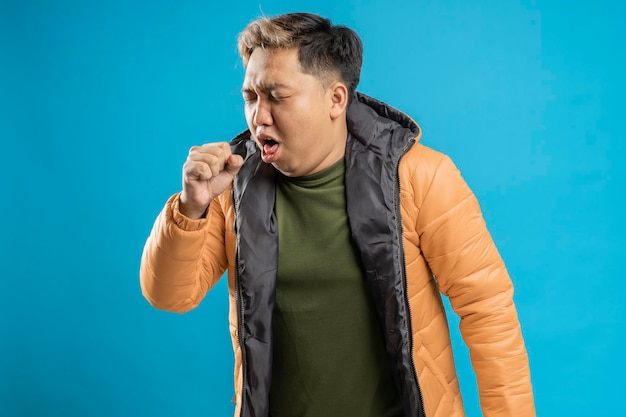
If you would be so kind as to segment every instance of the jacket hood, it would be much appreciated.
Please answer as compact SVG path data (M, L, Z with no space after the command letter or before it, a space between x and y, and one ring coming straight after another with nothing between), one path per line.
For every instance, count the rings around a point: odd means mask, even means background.
M348 107L347 116L348 131L360 142L368 148L377 147L381 137L385 137L387 133L402 129L409 130L415 141L419 141L421 134L421 130L418 124L414 120L404 113L396 109L381 101L356 91L355 96Z

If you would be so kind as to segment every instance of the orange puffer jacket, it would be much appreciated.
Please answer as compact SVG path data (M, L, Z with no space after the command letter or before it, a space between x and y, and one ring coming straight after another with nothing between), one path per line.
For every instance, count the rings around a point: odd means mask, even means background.
M527 355L513 301L513 287L502 260L486 227L476 199L449 158L418 143L420 128L406 115L372 98L359 94L347 110L349 136L346 151L346 197L352 235L360 253L365 279L372 291L386 338L387 349L406 416L448 417L465 416L454 364L448 327L440 293L448 296L454 310L461 318L461 331L470 353L479 388L484 417L535 416ZM233 151L244 157L245 162L232 187L212 202L204 220L189 220L178 211L179 194L171 198L157 219L145 246L141 264L140 277L143 294L154 307L184 313L196 306L227 269L230 301L230 330L235 356L236 417L267 416L272 352L271 319L277 266L278 240L274 212L274 168L260 161L258 152L247 131L232 140Z

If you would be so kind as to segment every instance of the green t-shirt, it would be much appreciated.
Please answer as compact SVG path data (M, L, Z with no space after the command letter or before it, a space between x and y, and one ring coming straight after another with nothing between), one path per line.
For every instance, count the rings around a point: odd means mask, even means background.
M278 276L273 321L273 376L270 394L270 417L398 417L403 415L401 403L392 377L381 325L362 273L356 250L351 239L346 209L344 180L345 164L343 159L324 171L306 177L292 178L279 176L275 207L278 222L279 244Z

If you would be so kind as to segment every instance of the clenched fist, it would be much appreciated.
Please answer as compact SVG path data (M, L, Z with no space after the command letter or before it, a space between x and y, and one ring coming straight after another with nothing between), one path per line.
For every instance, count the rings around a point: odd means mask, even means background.
M242 157L232 153L228 143L222 143L213 143L192 147L183 168L183 188L180 198L179 210L185 216L194 219L201 218L212 200L226 190L244 162Z

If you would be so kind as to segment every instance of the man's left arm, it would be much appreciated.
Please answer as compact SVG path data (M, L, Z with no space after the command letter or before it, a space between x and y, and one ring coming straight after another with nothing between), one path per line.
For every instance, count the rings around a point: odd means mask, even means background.
M486 226L477 200L463 179L458 169L447 156L442 155L421 204L417 225L421 248L443 294L449 297L453 309L461 318L460 327L463 338L469 349L472 363L477 379L482 410L485 417L535 416L535 412L528 361L517 313L513 300L513 286L503 261Z

